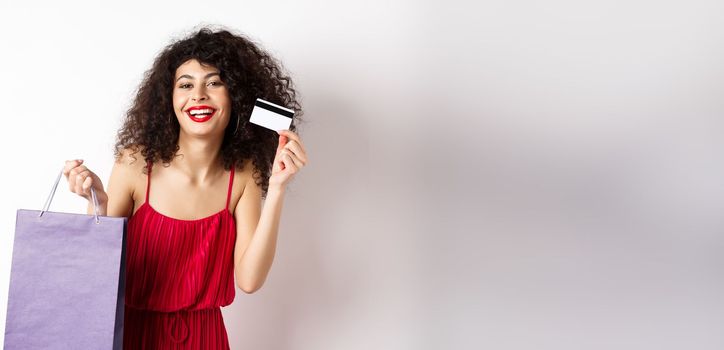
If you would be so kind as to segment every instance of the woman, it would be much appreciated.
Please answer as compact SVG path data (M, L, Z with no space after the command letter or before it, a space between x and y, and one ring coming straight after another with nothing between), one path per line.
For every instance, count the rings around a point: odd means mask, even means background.
M102 215L129 217L127 235L124 349L229 349L228 340L220 309L234 301L234 284L247 293L254 293L264 283L274 258L279 223L286 185L308 161L304 146L293 125L288 130L272 131L248 122L256 97L295 109L295 123L301 112L291 80L282 73L279 63L246 38L224 30L215 32L205 28L191 36L170 45L161 52L145 76L118 136L115 148L116 159L106 191L98 177L78 160L67 161L64 171L72 191L89 200L88 213L93 211L90 188L95 189ZM145 161L136 161L138 153Z

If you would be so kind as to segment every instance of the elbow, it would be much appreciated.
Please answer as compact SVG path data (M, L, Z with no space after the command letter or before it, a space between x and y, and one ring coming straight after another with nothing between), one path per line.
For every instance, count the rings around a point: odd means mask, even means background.
M261 285L240 284L239 284L237 284L237 287L243 291L248 294L251 294L255 292L261 288Z

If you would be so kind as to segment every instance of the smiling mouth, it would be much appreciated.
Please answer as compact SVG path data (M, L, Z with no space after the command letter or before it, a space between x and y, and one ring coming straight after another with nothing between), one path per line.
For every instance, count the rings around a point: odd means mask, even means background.
M214 114L215 114L216 110L212 109L194 109L186 111L187 116L193 121L198 122L205 122L211 119Z

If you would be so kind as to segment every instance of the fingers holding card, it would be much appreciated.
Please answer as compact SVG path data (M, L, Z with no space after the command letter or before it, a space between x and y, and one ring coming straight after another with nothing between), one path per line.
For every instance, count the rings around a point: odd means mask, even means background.
M306 151L300 137L289 129L292 123L294 114L293 110L270 102L259 98L257 98L250 118L250 122L274 131L279 134L279 141L272 169L272 173L269 179L269 184L275 186L284 187L288 182L300 169L306 165L307 159Z

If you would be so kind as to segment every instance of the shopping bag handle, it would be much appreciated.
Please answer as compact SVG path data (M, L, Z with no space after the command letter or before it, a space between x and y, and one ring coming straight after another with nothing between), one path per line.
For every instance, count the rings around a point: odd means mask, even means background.
M62 168L56 179L48 198L47 199L45 204L38 217L42 216L44 212L48 211L50 205L57 189L57 187L63 175L63 170ZM98 211L99 203L95 191L93 187L91 187L91 194L93 202L94 208L94 214L96 225L100 223L98 215Z

